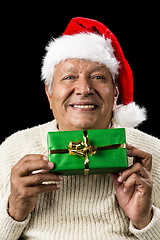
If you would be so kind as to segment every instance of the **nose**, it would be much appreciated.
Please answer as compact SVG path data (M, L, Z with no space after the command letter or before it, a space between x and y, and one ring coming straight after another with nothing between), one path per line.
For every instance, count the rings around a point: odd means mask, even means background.
M76 95L80 95L84 97L89 96L87 95L92 95L94 94L94 90L91 84L90 80L85 77L79 77L79 78L76 85L75 90Z

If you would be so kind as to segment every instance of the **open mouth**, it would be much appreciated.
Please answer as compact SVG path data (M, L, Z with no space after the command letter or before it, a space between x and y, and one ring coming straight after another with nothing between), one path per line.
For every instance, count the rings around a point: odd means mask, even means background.
M92 111L98 108L98 105L94 104L74 104L69 106L71 107L75 110L84 111Z

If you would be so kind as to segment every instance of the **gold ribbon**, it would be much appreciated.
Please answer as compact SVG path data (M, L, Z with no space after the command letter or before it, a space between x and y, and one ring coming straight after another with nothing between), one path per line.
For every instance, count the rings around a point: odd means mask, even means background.
M87 131L83 131L83 138L84 142L80 140L76 142L72 142L72 141L70 142L68 147L69 149L69 155L77 155L81 156L85 158L84 164L85 166L84 171L84 175L88 175L89 173L89 163L88 154L92 156L94 153L95 155L97 151L97 147L94 145L92 146L90 145Z
M63 149L49 150L49 154L56 154L61 153L59 154L68 153L69 151L69 155L77 155L85 158L84 163L85 168L84 169L84 175L88 175L89 173L89 160L88 155L91 155L96 154L97 150L105 150L121 148L126 148L126 144L115 144L106 146L98 147L95 145L90 145L89 139L88 136L87 130L84 130L83 133L83 141L81 140L75 141L77 142L70 141L69 146L68 144L68 149Z

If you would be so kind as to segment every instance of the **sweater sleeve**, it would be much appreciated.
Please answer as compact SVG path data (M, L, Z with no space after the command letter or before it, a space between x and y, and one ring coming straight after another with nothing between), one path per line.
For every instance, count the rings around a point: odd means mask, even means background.
M0 240L18 240L22 233L24 229L27 225L30 219L30 215L22 222L18 222L11 218L8 213L8 198L6 199L1 199L0 204Z
M12 166L20 159L20 156L15 154L14 149L14 139L11 137L1 144L0 149L0 240L18 240L21 235L24 229L27 225L30 219L30 215L22 222L18 222L9 216L8 211L8 200L10 193L10 174Z
M153 216L151 221L146 227L141 230L136 229L132 223L131 221L130 224L130 230L138 239L143 240L149 240L153 239L155 240L159 240L160 236L160 209L154 206L153 207Z

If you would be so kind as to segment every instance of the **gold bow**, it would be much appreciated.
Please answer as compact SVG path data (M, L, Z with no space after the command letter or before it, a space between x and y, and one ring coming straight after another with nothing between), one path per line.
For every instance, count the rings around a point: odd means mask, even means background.
M69 155L78 155L84 157L85 157L84 166L85 164L84 175L88 175L89 171L89 163L88 154L91 155L96 154L97 150L97 149L96 145L91 146L89 142L89 140L88 136L87 131L83 131L83 138L84 142L81 140L79 140L75 142L71 141L68 146L69 150Z

